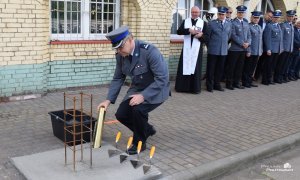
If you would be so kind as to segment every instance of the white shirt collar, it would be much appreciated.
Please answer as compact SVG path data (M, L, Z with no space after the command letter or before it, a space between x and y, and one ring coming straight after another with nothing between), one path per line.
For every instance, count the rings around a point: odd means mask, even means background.
M135 48L135 44L134 42L134 46L132 51L131 54L133 56Z

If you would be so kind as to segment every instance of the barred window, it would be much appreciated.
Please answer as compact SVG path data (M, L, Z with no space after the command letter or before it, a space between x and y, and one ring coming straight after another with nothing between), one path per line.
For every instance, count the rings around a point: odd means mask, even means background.
M105 34L113 30L119 26L120 12L120 0L51 0L51 40L88 40L105 39Z
M173 13L172 19L171 34L176 34L177 32L177 30L181 24L183 20L190 16L189 15L188 12L189 14L190 4L190 0L178 0L178 1L175 8L173 10L172 15Z

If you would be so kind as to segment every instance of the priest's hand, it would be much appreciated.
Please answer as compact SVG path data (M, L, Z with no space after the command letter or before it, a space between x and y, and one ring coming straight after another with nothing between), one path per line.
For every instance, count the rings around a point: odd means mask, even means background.
M194 37L198 38L202 37L203 33L204 32L198 32Z
M190 28L189 31L191 35L194 35L198 33L198 31L193 29L194 28Z

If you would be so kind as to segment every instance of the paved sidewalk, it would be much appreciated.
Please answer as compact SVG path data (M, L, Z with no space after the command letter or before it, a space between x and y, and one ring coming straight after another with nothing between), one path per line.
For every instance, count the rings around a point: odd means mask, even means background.
M150 114L150 121L158 130L157 134L148 140L148 150L152 144L157 147L153 162L155 166L161 170L165 176L173 175L179 172L197 168L223 158L229 157L283 138L300 132L300 80L285 84L266 86L261 85L257 88L220 92L209 93L204 90L200 95L177 93L172 90L172 97L161 106ZM0 154L0 179L24 179L13 166L10 161L11 157L26 155L62 148L63 144L57 138L53 136L50 118L48 112L63 109L63 92L57 92L48 94L41 98L23 101L0 103L0 139L1 143ZM118 130L122 131L121 148L125 149L127 138L132 134L120 123L104 125L104 140L113 143ZM84 89L83 92L94 94L94 102L93 106L94 112L98 103L106 98L107 87L91 89ZM127 88L124 87L115 106L111 105L106 116L107 121L115 119L114 113ZM143 153L141 156L145 157L149 154ZM84 105L89 108L89 103Z

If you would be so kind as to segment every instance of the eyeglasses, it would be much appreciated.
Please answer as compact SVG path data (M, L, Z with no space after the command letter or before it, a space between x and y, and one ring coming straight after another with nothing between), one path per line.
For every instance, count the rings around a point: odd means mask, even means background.
M227 12L228 14L232 14L232 12Z

